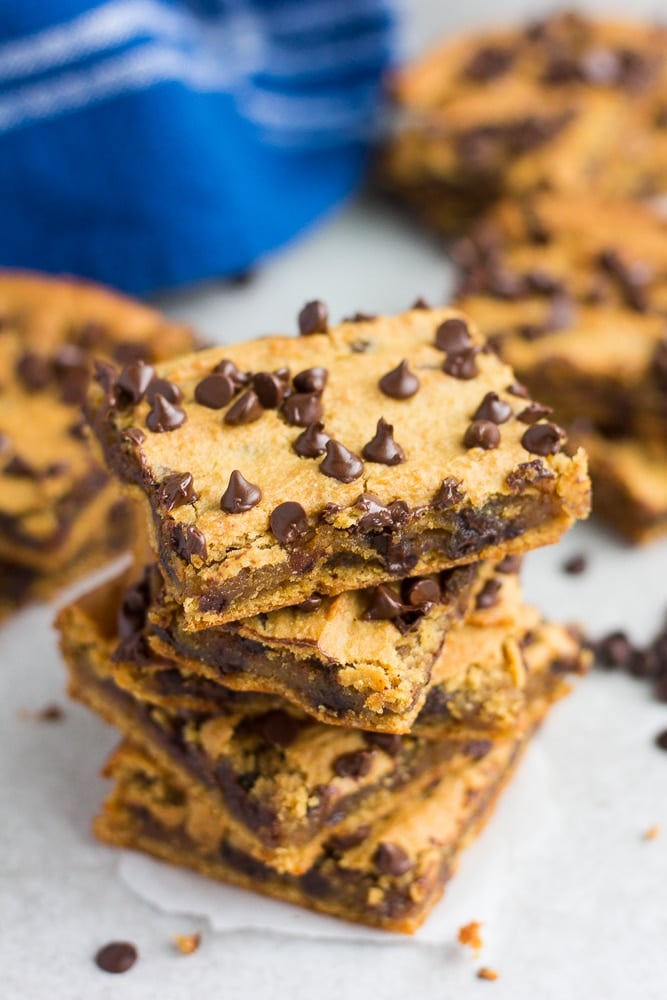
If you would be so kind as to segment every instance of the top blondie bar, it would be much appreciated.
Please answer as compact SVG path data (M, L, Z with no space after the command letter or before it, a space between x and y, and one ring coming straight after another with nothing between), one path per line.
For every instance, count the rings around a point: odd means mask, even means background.
M111 468L143 498L152 544L169 593L182 605L184 628L196 630L303 602L318 594L330 594L525 550L556 541L575 518L587 516L590 490L583 451L570 458L563 452L564 432L551 422L525 423L526 392L459 311L417 308L396 317L357 317L328 330L326 306L314 301L301 310L299 338L275 336L195 353L156 368L133 363L120 370L101 365L87 402L87 414ZM157 376L162 392L146 392Z

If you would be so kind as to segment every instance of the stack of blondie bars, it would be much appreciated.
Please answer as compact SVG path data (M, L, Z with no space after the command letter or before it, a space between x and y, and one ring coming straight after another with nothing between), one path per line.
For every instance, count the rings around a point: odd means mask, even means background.
M397 74L394 96L402 112L400 127L382 153L378 173L380 184L432 230L460 241L451 248L460 279L454 301L473 318L532 391L569 424L571 442L584 445L589 453L596 511L630 541L646 541L667 533L667 342L664 325L667 281L667 224L650 199L667 191L667 30L653 23L592 19L576 12L558 12L520 28L479 31L446 43Z
M391 930L413 932L437 900L463 849L484 823L532 733L586 657L574 632L546 621L523 600L518 574L522 552L557 540L574 519L588 514L589 486L583 453L565 454L565 433L528 398L527 392L459 310L415 308L397 317L356 316L331 329L322 302L310 302L299 315L300 337L274 337L198 352L164 364L99 365L86 413L110 468L139 502L148 530L148 545L124 575L65 608L58 619L73 694L121 731L124 741L106 766L115 786L94 829L104 841L141 850L204 874L343 918Z

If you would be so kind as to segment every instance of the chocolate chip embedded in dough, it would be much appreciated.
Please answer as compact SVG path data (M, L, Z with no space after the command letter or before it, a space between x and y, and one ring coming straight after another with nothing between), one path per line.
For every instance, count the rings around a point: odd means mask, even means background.
M553 423L537 423L527 429L521 439L522 446L530 453L545 457L560 452L566 440L565 430Z
M513 412L511 407L508 403L501 399L497 393L493 392L488 392L484 397L473 416L473 420L486 420L498 425L504 423L511 417Z
M260 419L264 413L264 409L261 404L257 395L251 388L240 396L229 409L225 415L224 422L232 426L239 426L251 423Z
M465 447L470 449L478 447L487 450L493 450L499 446L501 438L500 433L496 424L488 420L474 420L468 427L465 433L463 441Z
M326 445L326 454L319 467L322 473L343 483L350 483L361 476L364 466L360 458L335 439L329 439Z
M379 419L375 435L363 448L362 453L363 458L371 462L391 466L403 463L405 459L404 449L393 439L393 426L383 418Z
M184 410L171 403L158 392L153 399L152 407L146 418L146 425L153 433L161 433L170 432L181 426L187 419L187 415Z
M379 387L383 394L395 399L406 399L415 395L419 388L420 383L418 377L411 371L407 360L403 360L398 366L387 373L379 380Z
M158 491L159 502L163 505L166 511L170 511L177 507L194 503L198 498L194 488L192 473L186 472L182 473L176 472L165 477L160 484Z
M279 542L284 545L290 545L306 534L308 530L308 520L304 508L296 502L288 501L277 506L271 514L269 519L271 531Z
M230 377L222 373L212 373L201 380L194 389L194 399L198 404L211 409L221 409L231 401L235 394L236 388Z
M258 504L262 496L261 489L247 480L237 469L231 473L228 485L221 498L220 505L221 509L229 514L238 514L247 512Z

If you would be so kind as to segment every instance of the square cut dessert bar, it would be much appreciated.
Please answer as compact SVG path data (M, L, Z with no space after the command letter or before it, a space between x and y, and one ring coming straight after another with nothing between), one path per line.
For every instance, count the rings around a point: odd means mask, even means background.
M664 319L667 308L667 221L650 208L628 202L609 202L592 197L568 199L549 192L522 202L503 203L458 244L455 255L462 273L457 300L537 398L556 408L560 419L567 422L586 416L601 433L665 441L667 433L667 338Z
M294 872L306 870L329 833L346 825L351 814L369 819L385 808L389 794L464 749L472 756L486 751L489 737L500 731L518 733L526 724L527 704L549 703L567 690L562 674L585 665L578 643L566 630L544 624L533 610L521 606L517 591L504 597L505 607L483 609L473 615L476 622L454 633L453 640L467 631L467 642L454 643L450 667L431 690L436 696L407 736L327 726L303 714L278 697L229 691L220 685L201 686L199 710L180 698L165 708L162 696L150 696L154 673L143 666L112 662L115 643L113 609L120 603L122 588L115 580L63 610L58 620L70 676L70 691L158 761L180 781L191 785L234 829L249 853L277 867Z
M532 730L538 725L548 706L541 704L531 709L530 724L524 732L489 743L485 753L472 756L461 753L393 794L392 808L369 823L361 813L343 832L332 832L307 870L298 874L282 872L250 855L232 827L194 792L192 785L177 781L145 752L124 743L107 765L106 773L116 784L94 826L97 837L113 845L136 849L219 880L347 920L394 931L414 933L441 896L445 885L455 871L461 851L473 840L492 813L498 795L511 776Z
M577 12L559 12L517 28L483 30L447 40L394 75L392 90L398 114L395 131L378 155L377 184L415 214L427 226L445 235L461 231L500 197L520 198L533 191L547 189L570 195L596 191L608 196L639 197L664 190L667 179L665 150L666 34L664 27L640 22L590 19Z
M43 597L85 568L128 546L132 523L129 505L90 450L80 410L95 356L122 363L141 358L146 362L164 359L194 348L194 336L185 328L171 323L151 309L92 284L0 270L0 400L0 574L4 607L9 608L33 596Z
M589 508L589 485L583 453L571 458L562 453L563 433L555 424L540 421L529 427L516 418L527 403L513 393L514 377L458 311L417 309L396 317L356 318L324 333L327 312L321 303L310 303L300 315L301 338L269 337L239 345L207 350L158 367L166 392L147 400L141 366L119 372L105 366L87 401L87 414L110 466L141 497L148 517L152 543L170 596L182 606L184 628L196 630L295 605L315 594L336 594L412 575L422 575L555 542L575 518L586 516Z

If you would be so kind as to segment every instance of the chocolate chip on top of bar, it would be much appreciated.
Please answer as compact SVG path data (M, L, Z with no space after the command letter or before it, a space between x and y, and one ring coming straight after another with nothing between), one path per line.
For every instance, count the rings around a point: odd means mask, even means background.
M119 400L118 388L132 381L126 370L104 379L90 394L86 410L112 468L141 493L152 524L152 541L170 588L195 628L302 601L310 595L380 584L393 578L435 572L458 563L556 540L571 520L588 512L588 487L583 456L567 457L561 429L539 419L529 428L516 418L528 403L507 390L515 382L512 371L493 354L460 312L420 308L401 315L345 323L321 333L308 329L307 337L269 337L234 346L203 351L158 368L155 376L178 392L153 394L145 377ZM539 492L531 481L523 492L508 478L535 453L547 464ZM224 376L221 395L209 380ZM186 496L179 485L187 472Z

